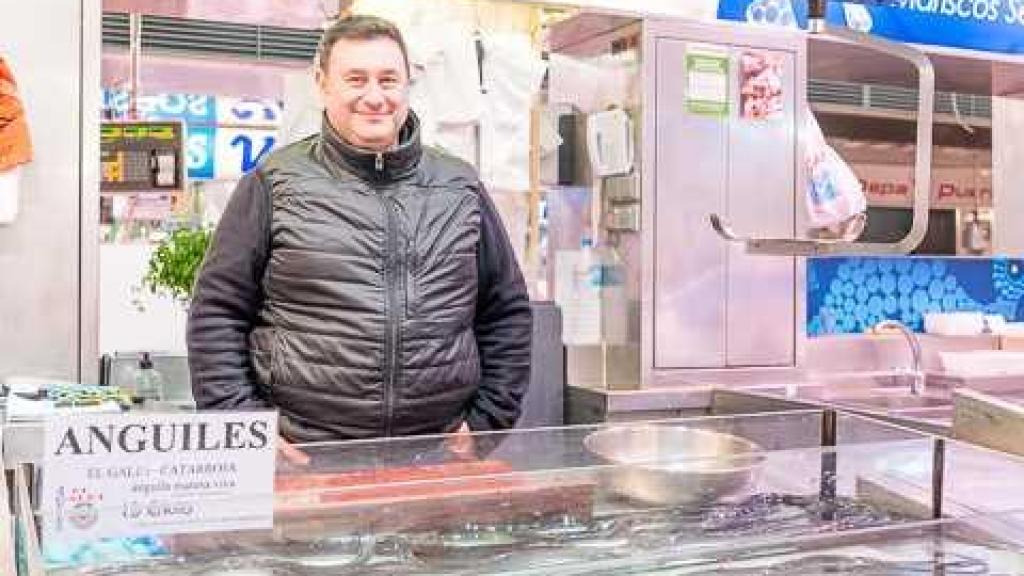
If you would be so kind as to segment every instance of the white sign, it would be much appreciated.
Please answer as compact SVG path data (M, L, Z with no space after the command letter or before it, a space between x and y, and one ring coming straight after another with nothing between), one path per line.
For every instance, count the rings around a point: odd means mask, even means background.
M687 109L690 113L721 117L726 116L729 111L729 57L727 53L719 53L715 51L704 51L691 45L688 49L685 59L685 67L687 76L686 91Z
M276 130L280 125L283 112L281 104L273 100L254 98L237 98L217 97L216 102L216 124L224 126L243 126L268 128Z
M271 528L273 519L273 491L277 416L274 411L238 413L137 413L80 415L48 419L46 426L42 501L44 538L57 542L82 541L107 537Z
M261 160L274 149L277 141L277 130L225 128L217 128L214 140L214 178L218 180L236 180L257 166Z

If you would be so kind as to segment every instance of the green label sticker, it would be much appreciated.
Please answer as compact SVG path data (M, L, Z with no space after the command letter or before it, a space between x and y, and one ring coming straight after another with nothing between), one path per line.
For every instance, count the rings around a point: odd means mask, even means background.
M728 87L729 71L729 59L727 55L710 53L687 53L686 58L686 106L689 113L719 117L723 117L728 114L729 106L729 91Z

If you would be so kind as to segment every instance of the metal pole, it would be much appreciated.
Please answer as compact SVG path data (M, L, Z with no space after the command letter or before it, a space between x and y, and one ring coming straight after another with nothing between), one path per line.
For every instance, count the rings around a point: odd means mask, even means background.
M945 441L943 438L936 438L933 451L932 488L932 509L933 519L941 519L943 515L944 483Z
M837 454L835 450L837 443L837 412L832 409L825 409L822 414L821 443L822 450L821 459L819 496L823 506L823 519L830 521L835 518L835 508L837 477Z
M128 113L129 119L135 120L139 119L138 102L141 89L140 84L142 41L142 13L131 12L129 16L129 87L130 93Z

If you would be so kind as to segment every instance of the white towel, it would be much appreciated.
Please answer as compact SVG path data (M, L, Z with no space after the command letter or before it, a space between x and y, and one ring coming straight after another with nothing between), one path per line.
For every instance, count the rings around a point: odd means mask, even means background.
M20 181L21 179L21 165L14 168L0 172L0 225L13 223L18 213Z

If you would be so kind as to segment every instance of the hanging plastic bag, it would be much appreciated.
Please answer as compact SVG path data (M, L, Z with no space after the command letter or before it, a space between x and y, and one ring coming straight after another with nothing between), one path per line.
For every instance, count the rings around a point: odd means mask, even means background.
M835 235L847 236L852 235L851 226L863 226L864 214L867 206L862 184L852 170L827 142L812 112L808 108L805 112L804 125L805 144L803 154L808 179L806 201L810 226L818 232L830 232Z

